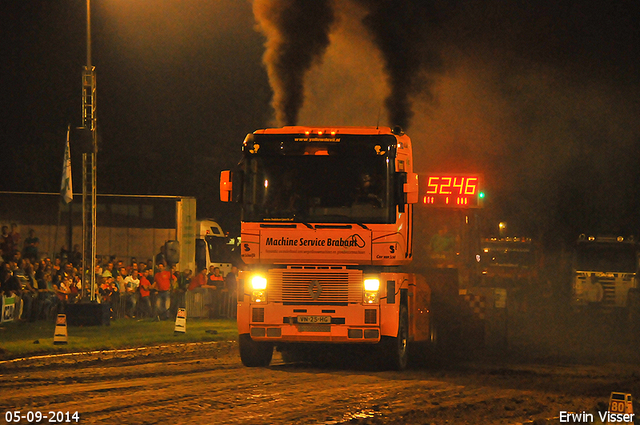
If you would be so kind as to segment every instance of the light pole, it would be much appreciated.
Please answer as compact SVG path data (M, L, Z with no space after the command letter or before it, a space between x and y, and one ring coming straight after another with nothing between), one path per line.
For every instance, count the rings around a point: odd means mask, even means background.
M498 226L499 228L499 234L501 238L506 236L507 224L506 222L500 222Z
M95 277L96 255L96 196L97 192L96 184L97 131L96 126L96 78L95 67L91 65L91 33L90 0L87 0L87 62L82 75L82 120L85 133L89 133L91 142L90 146L83 146L83 195L82 200L83 228L82 249L83 255L82 294L84 298L88 280L90 291L90 301L96 301L97 287Z

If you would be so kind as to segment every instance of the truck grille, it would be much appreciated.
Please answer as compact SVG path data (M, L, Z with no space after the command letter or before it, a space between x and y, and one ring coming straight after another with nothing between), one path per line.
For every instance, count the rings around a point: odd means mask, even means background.
M603 311L611 311L617 307L624 307L626 304L626 291L632 284L636 277L634 273L616 273L614 272L602 273L587 271L585 272L577 271L578 274L576 282L584 287L589 285L591 281L599 283L603 290L602 302L598 306Z
M342 267L320 266L291 266L286 269L270 269L269 274L269 289L268 296L270 302L281 302L285 304L318 305L344 305L350 303L362 303L362 272L358 270L352 270Z
M603 289L603 297L602 304L605 309L612 308L616 306L615 281L616 280L610 279L606 279L600 278L599 281Z
M598 282L602 285L602 308L605 310L610 310L616 307L616 283L615 279L598 278Z

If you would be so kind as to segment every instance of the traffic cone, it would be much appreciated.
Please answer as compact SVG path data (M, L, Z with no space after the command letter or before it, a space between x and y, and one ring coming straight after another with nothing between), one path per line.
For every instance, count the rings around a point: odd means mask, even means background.
M174 330L174 333L186 333L186 308L178 308Z
M67 344L68 342L66 315L64 314L59 314L57 317L55 329L54 334L54 345L63 344Z

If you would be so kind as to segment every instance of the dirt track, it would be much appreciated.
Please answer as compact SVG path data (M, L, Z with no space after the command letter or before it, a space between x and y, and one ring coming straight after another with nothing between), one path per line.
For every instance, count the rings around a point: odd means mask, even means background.
M124 423L137 424L264 424L272 423L305 424L365 423L370 424L404 423L409 424L490 424L543 423L559 415L560 411L592 411L599 406L605 408L611 391L626 391L640 398L640 365L607 364L598 366L559 364L496 363L492 361L457 362L439 366L415 368L405 372L378 371L335 365L320 368L307 365L283 363L277 352L270 368L246 368L241 365L235 342L216 343L175 346L136 351L58 357L11 362L0 365L1 424L8 410L19 410L23 413L40 411L47 415L49 411L78 412L82 424Z

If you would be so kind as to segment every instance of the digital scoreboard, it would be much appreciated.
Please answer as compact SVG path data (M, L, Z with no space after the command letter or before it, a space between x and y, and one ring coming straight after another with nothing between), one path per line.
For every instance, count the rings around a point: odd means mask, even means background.
M482 206L482 201L484 194L482 191L482 176L471 174L428 174L420 177L420 185L421 201L424 205L428 206L448 208L478 208Z

